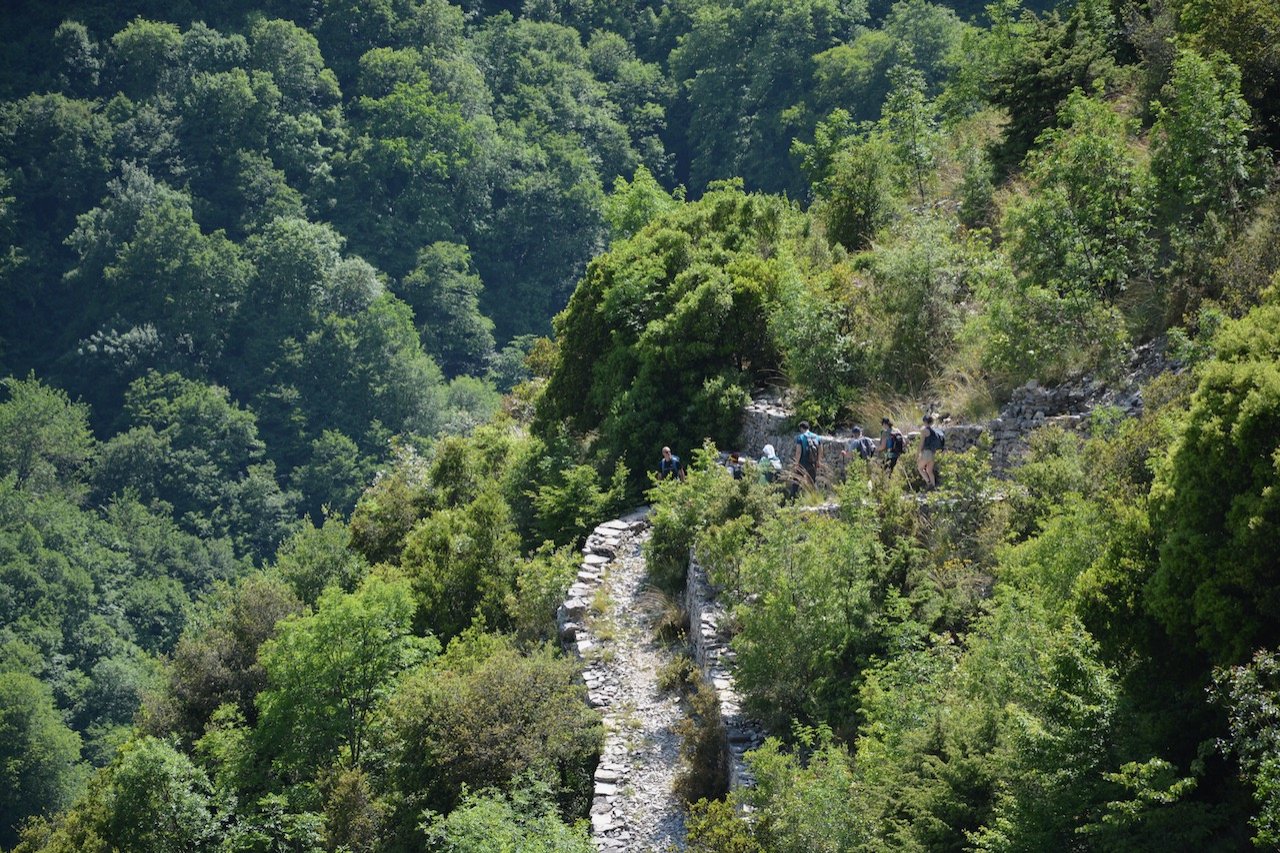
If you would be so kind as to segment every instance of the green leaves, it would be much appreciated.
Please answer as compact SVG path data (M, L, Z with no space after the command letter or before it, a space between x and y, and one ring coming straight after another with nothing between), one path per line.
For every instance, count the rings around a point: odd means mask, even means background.
M795 272L786 248L794 226L794 214L778 201L746 195L732 186L722 186L695 203L684 205L595 261L557 324L561 353L541 404L539 421L547 427L553 418L566 418L573 429L598 431L603 459L657 458L660 447L669 444L678 451L699 445L705 436L728 446L737 430L737 412L752 376L764 376L777 365L778 355L768 329L768 318L777 308L781 281Z
M19 672L0 672L0 814L4 814L4 826L0 826L0 844L9 849L16 840L15 827L28 816L52 814L68 805L77 786L80 739L60 719L48 687L32 676Z
M1278 534L1276 495L1272 486L1280 466L1280 370L1276 366L1275 328L1280 309L1269 303L1237 321L1226 322L1216 343L1219 358L1204 367L1183 430L1166 455L1152 489L1152 526L1158 533L1160 561L1149 587L1153 611L1172 633L1206 651L1216 663L1227 664L1241 661L1253 648L1276 643L1277 585L1276 565L1269 544Z
M391 688L396 675L439 647L433 640L416 639L409 635L414 606L408 582L397 576L370 575L353 594L332 586L322 594L314 614L287 619L278 625L275 636L261 646L260 656L269 684L256 700L261 715L258 733L265 754L273 756L276 769L288 779L300 780L326 765L336 753L345 767L361 767L376 707Z

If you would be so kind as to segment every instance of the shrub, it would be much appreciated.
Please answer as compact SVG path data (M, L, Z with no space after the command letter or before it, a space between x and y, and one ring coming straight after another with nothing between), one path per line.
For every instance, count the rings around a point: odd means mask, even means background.
M698 677L689 698L686 716L672 727L681 738L681 766L675 782L675 792L686 802L723 797L728 789L728 748L726 732L720 713L719 699L713 687Z

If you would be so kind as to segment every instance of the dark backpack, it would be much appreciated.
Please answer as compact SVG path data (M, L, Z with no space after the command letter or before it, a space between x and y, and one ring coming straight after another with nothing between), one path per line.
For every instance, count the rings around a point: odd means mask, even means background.
M807 432L800 435L801 450L800 459L802 464L810 464L816 462L816 452L820 442L819 438Z
M924 450L941 451L945 449L945 436L942 430L934 426L929 426L929 434L924 439L923 446Z
M905 438L899 430L895 429L890 432L889 441L889 450L892 455L899 455L905 453L906 447L905 442Z

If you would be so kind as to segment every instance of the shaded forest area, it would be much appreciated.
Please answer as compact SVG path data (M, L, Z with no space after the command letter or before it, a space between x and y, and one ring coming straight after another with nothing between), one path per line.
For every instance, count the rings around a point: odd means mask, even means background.
M1280 840L1276 476L1280 467L1280 206L1273 149L1280 141L1280 9L1268 0L1029 3L826 0L527 0L523 3L322 0L316 3L18 3L5 6L0 61L0 489L0 848L28 851L493 850L590 851L583 819L602 733L572 661L553 648L553 610L577 572L572 550L592 524L645 498L656 505L650 567L674 594L694 545L734 605L740 684L776 736L754 757L755 790L690 807L693 851L1243 849ZM798 516L764 483L729 480L704 447L733 447L742 403L760 385L785 386L801 416L826 426L919 418L923 407L977 421L1024 381L1116 375L1134 343L1158 339L1185 369L1149 385L1142 419L1094 418L1091 439L1045 429L1008 480L994 480L983 449L943 456L941 497L922 511L912 468L844 486L840 519ZM652 485L645 473L665 443L695 462L688 482Z

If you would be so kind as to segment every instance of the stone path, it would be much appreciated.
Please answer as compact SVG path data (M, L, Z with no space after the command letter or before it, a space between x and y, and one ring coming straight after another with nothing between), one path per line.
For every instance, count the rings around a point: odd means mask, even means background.
M596 774L595 798L591 811L592 833L596 848L604 853L661 853L684 849L684 811L673 787L679 764L680 739L672 727L685 715L676 692L662 693L657 686L657 673L677 652L654 639L654 619L663 602L650 587L641 548L649 535L646 523L633 517L603 524L586 541L583 569L561 613L562 638L570 639L586 665L584 675L591 702L603 712L607 738Z

